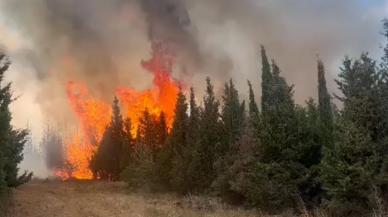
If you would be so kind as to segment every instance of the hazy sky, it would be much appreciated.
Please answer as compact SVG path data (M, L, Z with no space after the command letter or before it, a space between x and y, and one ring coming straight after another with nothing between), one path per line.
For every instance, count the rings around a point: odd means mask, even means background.
M65 98L64 83L68 80L75 79L86 80L91 89L95 89L96 95L104 97L106 91L109 98L112 88L125 85L143 88L150 84L151 77L140 67L140 60L148 58L150 50L150 29L161 38L176 34L177 48L182 55L180 64L188 68L188 73L175 72L174 76L184 79L200 93L204 87L204 77L208 75L214 79L217 87L221 88L223 81L233 77L244 97L246 90L246 80L250 79L255 85L259 97L260 71L258 52L259 43L265 45L270 56L275 59L289 82L296 85L295 96L299 103L316 95L316 60L318 54L326 64L329 88L335 91L333 79L338 72L338 68L345 54L355 58L363 51L367 51L374 57L381 56L381 46L385 43L381 35L382 19L388 15L388 0L239 0L187 0L181 4L179 0L115 0L111 1L99 0L0 0L0 48L9 55L13 63L5 78L13 83L14 93L20 97L12 106L14 125L18 127L28 127L32 130L33 144L37 146L44 124L48 121L74 120ZM50 69L69 53L79 57L79 62L89 61L98 65L87 72L67 72L61 71L51 74ZM44 164L39 155L28 154L22 168L33 168L38 175L45 176ZM153 4L165 4L159 2L168 2L183 7L173 16L161 13ZM89 63L80 63L87 69L91 68ZM114 72L106 72L110 68L115 68ZM96 89L102 86L105 93ZM187 16L190 24L186 23Z

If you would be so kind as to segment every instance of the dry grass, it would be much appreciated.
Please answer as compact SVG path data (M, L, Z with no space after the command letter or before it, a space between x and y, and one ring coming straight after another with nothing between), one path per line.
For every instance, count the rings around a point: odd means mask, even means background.
M48 181L36 181L20 187L14 191L12 204L7 217L248 217L261 216L257 212L239 209L228 206L213 198L207 198L190 196L182 198L169 194L134 193L128 191L124 183L88 182L70 182Z

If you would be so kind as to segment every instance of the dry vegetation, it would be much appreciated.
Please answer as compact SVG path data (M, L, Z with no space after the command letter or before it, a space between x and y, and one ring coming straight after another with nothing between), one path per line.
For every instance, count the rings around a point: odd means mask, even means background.
M20 187L13 192L12 204L6 217L245 217L262 216L253 211L249 211L233 208L221 203L213 198L201 198L193 196L182 198L169 194L164 194L134 193L129 191L123 183L89 182L70 182L48 181L35 181Z

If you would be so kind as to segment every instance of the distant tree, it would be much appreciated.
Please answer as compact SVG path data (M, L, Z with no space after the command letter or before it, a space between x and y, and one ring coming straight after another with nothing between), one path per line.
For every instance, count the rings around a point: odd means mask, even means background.
M64 155L64 150L62 138L57 130L52 127L48 125L47 125L43 133L43 135L40 144L44 151L46 159L46 165L48 169L54 170L59 168L63 168L65 162Z

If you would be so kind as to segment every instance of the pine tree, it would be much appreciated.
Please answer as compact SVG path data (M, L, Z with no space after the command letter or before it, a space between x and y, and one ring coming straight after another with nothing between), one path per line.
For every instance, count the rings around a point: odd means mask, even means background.
M124 122L123 123L123 144L122 151L120 159L120 171L122 171L130 164L131 158L131 152L133 151L134 147L134 140L132 134L132 122L130 118L125 118Z
M10 63L7 59L5 55L1 54L0 57L0 63L2 64L0 68L0 191L4 190L7 187L15 187L27 181L32 177L32 173L25 172L22 176L18 177L18 165L23 159L23 148L27 141L28 135L28 131L23 129L14 129L11 124L12 116L8 106L15 100L12 97L11 83L4 84L4 73L8 70Z
M255 166L252 181L254 184L246 197L252 203L264 209L273 210L281 210L285 208L294 207L300 195L301 188L309 174L309 167L302 162L302 157L306 154L307 146L303 141L300 135L301 122L293 98L293 86L289 86L283 77L280 76L280 70L275 61L272 61L272 73L268 70L268 66L262 66L268 71L262 73L269 73L262 86L262 92L266 94L267 98L262 103L263 110L260 119L259 133L258 162ZM262 52L263 59L267 59Z
M186 101L186 97L181 90L178 94L177 99L175 110L175 118L173 123L171 132L170 141L174 150L175 155L181 157L183 156L183 150L184 150L187 143L187 139L188 117L187 112L188 106Z
M262 111L265 112L268 110L268 106L271 104L272 81L273 77L272 75L270 63L269 63L264 46L261 46L261 52L262 72L262 95L261 99L262 107Z
M186 183L186 174L188 165L185 158L186 151L187 147L188 131L188 118L187 111L188 107L185 96L181 90L178 94L176 103L175 112L175 117L171 131L171 134L169 139L170 145L173 151L173 167L171 173L172 180L171 181L174 186L176 186L178 191L183 193L187 190Z
M217 176L213 183L213 187L214 187L222 194L228 193L231 188L229 184L230 178L230 173L229 169L234 160L235 153L231 150L232 146L239 140L243 130L245 121L245 103L240 103L238 92L235 88L232 79L227 83L225 84L222 109L221 113L222 133L223 134L221 140L217 149L217 154L214 166L216 170Z
M191 170L196 172L196 179L194 185L194 191L203 191L209 189L216 175L214 168L214 164L216 157L216 148L219 144L220 140L220 135L219 108L219 103L216 99L214 92L214 88L211 83L210 78L207 78L207 82L206 93L204 97L204 107L200 114L201 116L199 124L199 129L200 141L191 164Z
M249 110L250 118L253 120L258 119L259 115L259 110L257 104L255 100L255 95L252 86L251 82L248 79L249 95Z
M296 107L297 122L296 126L297 130L297 142L299 143L297 151L299 156L297 156L294 160L299 161L305 170L304 176L298 184L298 190L301 198L308 207L318 206L320 204L322 191L321 184L319 180L319 172L322 155L322 149L323 143L321 138L322 131L321 131L319 107L313 99L309 99L304 107L300 106Z
M235 88L232 79L227 83L225 85L223 99L223 103L221 115L221 118L223 126L223 135L224 133L223 143L217 151L217 153L221 155L229 150L230 145L236 142L240 135L242 130L245 117L245 109L244 102L240 103L238 92Z
M321 60L318 60L318 88L319 110L319 118L320 124L322 145L327 146L332 146L334 141L333 140L333 114L332 109L331 98L329 94L326 86L325 71L323 63Z
M91 166L96 175L97 176L103 179L114 180L118 180L122 171L127 167L129 162L128 158L131 144L130 144L128 139L129 137L125 130L124 125L123 119L120 110L119 101L116 96L113 101L112 110L112 117L110 125L107 128L102 139L97 151L94 156L92 162ZM128 119L126 122L126 127L130 129L130 122Z
M201 109L196 103L195 93L193 88L191 88L190 93L190 98L189 102L190 108L190 113L188 122L187 141L187 147L184 153L184 158L187 163L186 182L186 188L187 186L186 192L194 191L194 190L198 189L198 181L197 183L198 169L200 168L200 164L201 138L200 131Z
M155 181L154 185L161 189L169 189L170 187L172 166L173 152L171 145L167 141L168 136L169 138L167 123L165 114L162 111L156 124L157 132L157 147L155 151L156 153L156 157L154 163L154 171Z
M379 189L378 182L378 177L381 170L380 162L384 161L385 156L381 156L381 146L384 142L384 135L380 124L382 119L380 110L380 104L378 82L379 77L376 68L376 62L370 58L366 54L362 54L360 59L353 61L348 58L344 60L337 84L342 93L342 97L339 98L344 105L337 133L338 140L335 144L333 148L325 149L321 173L324 190L327 192L327 200L325 204L330 208L341 215L357 212L357 210L359 215L364 215L366 210L373 208L374 203L373 199L374 190Z
M131 187L139 187L141 186L154 188L159 180L157 175L155 162L158 160L158 156L160 136L158 134L159 129L158 122L155 116L152 115L146 107L139 119L139 123L138 128L136 134L135 142L133 146L129 165L122 173L122 179L126 181Z

